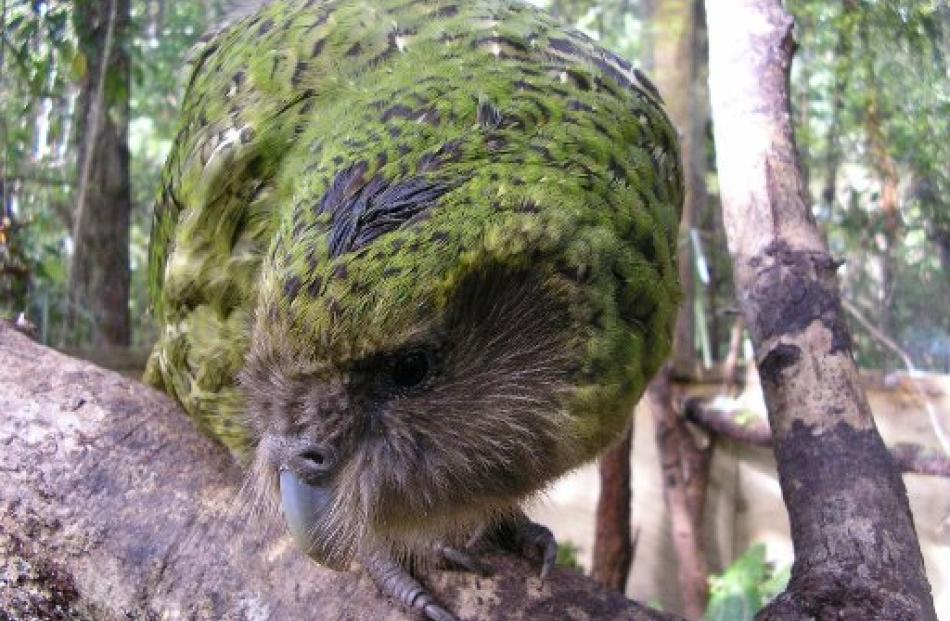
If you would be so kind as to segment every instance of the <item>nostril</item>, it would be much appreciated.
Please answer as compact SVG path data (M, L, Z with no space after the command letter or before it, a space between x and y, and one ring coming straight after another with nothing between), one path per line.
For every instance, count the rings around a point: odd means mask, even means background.
M308 449L301 454L302 459L309 461L313 465L322 467L326 463L326 458L324 454L318 450L314 449Z
M303 477L308 478L325 474L331 470L335 464L335 459L333 450L329 447L325 445L308 444L299 448L292 458L293 465Z

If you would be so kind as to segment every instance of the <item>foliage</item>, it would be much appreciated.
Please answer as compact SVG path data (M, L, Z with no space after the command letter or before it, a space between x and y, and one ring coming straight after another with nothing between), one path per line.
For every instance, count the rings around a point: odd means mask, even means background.
M575 569L581 571L585 570L580 562L578 556L580 549L578 545L569 540L566 540L558 542L556 562L558 566Z
M783 591L790 575L790 569L786 568L776 572L765 559L765 546L760 543L753 545L727 569L721 574L710 578L710 598L704 618L705 621L751 621L756 613L775 596Z
M841 272L844 296L863 309L866 316L879 318L880 328L909 352L917 365L944 371L950 369L950 317L934 299L950 300L950 210L945 197L950 189L950 142L939 137L950 135L950 83L947 79L947 25L950 12L945 3L910 0L827 2L816 0L794 0L788 3L796 18L797 37L802 45L793 77L798 124L796 136L809 171L817 215L826 230L832 251L847 261ZM883 149L896 164L900 181L900 223L897 252L885 253L887 221L881 209L881 185L872 133L879 129L884 139ZM860 325L854 323L859 364L875 367L896 366L897 359L868 335ZM896 276L891 300L884 297L882 275L887 261ZM830 174L838 183L827 183Z

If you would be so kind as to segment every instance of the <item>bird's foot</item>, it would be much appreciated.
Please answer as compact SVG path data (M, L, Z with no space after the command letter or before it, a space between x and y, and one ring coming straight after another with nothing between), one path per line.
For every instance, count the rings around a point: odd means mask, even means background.
M491 576L491 569L478 560L477 554L485 551L487 545L494 545L519 555L540 566L540 579L545 580L555 565L557 550L556 540L549 529L532 521L520 511L508 519L483 530L472 538L464 550L447 545L436 545L435 554L443 565L469 572L484 577ZM367 572L382 594L413 610L421 612L429 621L457 621L405 567L388 556L381 554L372 554L363 558L363 564Z
M507 549L520 555L532 562L540 566L540 576L542 580L546 579L555 566L558 547L553 533L546 527L530 520L524 513L519 511L514 517L496 527L496 537L500 544Z
M456 617L443 608L423 585L411 575L407 569L397 562L386 556L374 554L363 559L365 569L382 594L415 611L420 611L428 621L457 621Z
M546 527L530 520L523 512L519 511L508 519L493 526L475 536L469 546L475 548L482 542L493 543L509 551L519 555L540 566L540 576L542 580L546 579L555 565L558 547L553 533Z

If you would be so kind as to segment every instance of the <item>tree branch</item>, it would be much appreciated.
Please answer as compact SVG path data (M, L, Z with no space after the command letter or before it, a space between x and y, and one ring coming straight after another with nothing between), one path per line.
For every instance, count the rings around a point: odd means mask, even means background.
M634 542L631 530L631 449L633 430L633 419L619 442L602 455L599 464L600 492L595 513L595 538L592 559L591 576L600 585L624 593L634 554Z
M671 385L672 368L668 364L650 383L646 396L654 419L656 442L660 463L664 498L670 520L674 551L676 556L678 582L683 595L684 615L689 619L701 619L706 609L709 596L709 563L703 539L703 522L711 462L714 446L708 439L696 437L673 406L674 400Z
M766 420L760 420L748 423L740 422L737 413L709 407L699 399L694 398L687 401L684 408L686 419L710 432L744 443L764 447L772 447L772 435ZM899 443L888 448L889 453L901 472L906 473L937 476L950 478L950 458L917 444L909 443Z
M0 610L14 618L122 620L127 619L343 619L406 620L407 614L380 597L369 580L356 573L338 573L322 568L301 555L283 534L259 527L253 517L233 502L242 477L224 449L202 434L171 399L136 382L38 345L0 322L0 557ZM680 621L674 616L654 611L596 586L591 580L568 570L557 569L543 585L536 577L536 569L509 556L493 555L486 560L496 573L491 579L444 571L424 576L435 593L464 620L563 620L568 610L579 618L639 621Z

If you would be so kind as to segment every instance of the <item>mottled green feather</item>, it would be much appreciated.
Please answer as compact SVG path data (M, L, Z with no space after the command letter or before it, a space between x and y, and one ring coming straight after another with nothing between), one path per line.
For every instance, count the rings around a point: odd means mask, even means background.
M242 398L235 382L250 343L253 322L291 318L295 338L331 360L351 359L401 343L445 303L464 276L491 264L521 266L561 275L573 292L573 315L585 328L584 358L569 407L585 457L601 449L625 423L626 412L668 352L678 292L674 248L682 193L675 134L651 85L630 66L532 7L503 0L452 3L399 0L278 1L216 35L200 51L186 92L181 128L166 166L155 215L150 258L150 283L161 330L146 377L174 395L201 424L239 454L250 440L242 422ZM429 188L436 198L428 208L364 244L344 234L334 210L374 183L380 188ZM357 218L353 227L365 233L369 225Z

